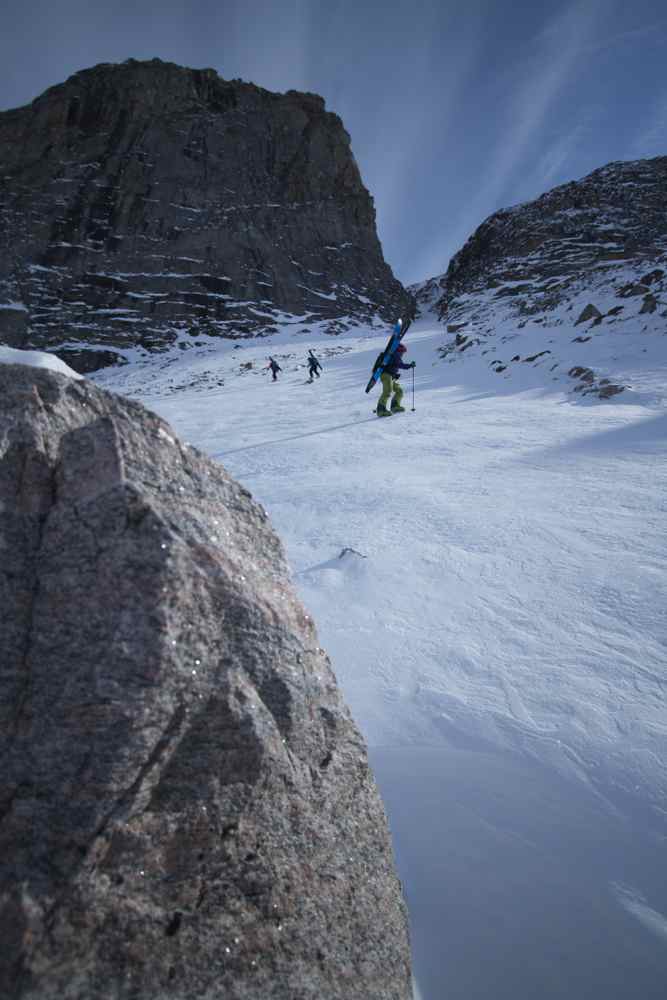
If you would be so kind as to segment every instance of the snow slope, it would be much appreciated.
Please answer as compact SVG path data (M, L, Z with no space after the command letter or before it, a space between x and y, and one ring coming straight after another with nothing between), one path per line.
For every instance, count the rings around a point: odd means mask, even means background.
M411 376L404 377L407 413L378 421L362 388L388 331L362 330L336 338L283 332L262 342L214 343L96 373L96 383L132 395L167 418L183 438L217 458L263 503L286 546L301 595L312 613L352 711L365 734L389 812L412 918L416 971L423 1000L528 997L662 998L667 975L665 846L667 777L667 542L664 527L667 478L667 336L637 329L617 351L606 337L583 344L590 367L634 387L607 401L571 393L571 376L523 363L499 374L479 348L462 354L442 349L454 339L428 314L408 334L409 355L417 361L413 413ZM325 365L321 380L308 384L305 365L311 347ZM550 338L538 329L519 341L522 357ZM264 369L270 352L284 369L275 384Z
M654 260L627 260L611 262L583 274L558 276L552 274L546 283L538 281L483 279L481 287L450 297L445 312L448 339L441 352L453 364L465 353L477 358L505 382L513 380L525 385L525 367L533 368L532 384L547 386L556 382L573 394L606 398L622 393L632 393L631 401L660 402L664 393L665 334L667 330L667 253L656 269ZM443 309L443 301L435 302L434 279L412 289L425 311ZM503 262L526 269L531 257ZM544 254L536 251L535 256L543 268Z

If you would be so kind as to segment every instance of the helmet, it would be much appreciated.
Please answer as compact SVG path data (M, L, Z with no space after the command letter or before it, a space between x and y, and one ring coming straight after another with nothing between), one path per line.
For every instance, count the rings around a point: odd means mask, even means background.
M405 353L407 350L406 346L403 344L399 344L397 351L399 353Z

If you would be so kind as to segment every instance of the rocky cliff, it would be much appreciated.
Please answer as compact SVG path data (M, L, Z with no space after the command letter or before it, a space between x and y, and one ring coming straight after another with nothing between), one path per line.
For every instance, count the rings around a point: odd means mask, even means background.
M495 213L481 225L452 260L446 273L436 281L440 292L434 308L451 336L446 352L450 354L480 347L495 355L489 363L498 367L504 378L511 378L511 365L520 362L546 366L551 371L566 370L575 381L572 388L585 394L611 395L624 387L599 378L588 366L584 344L596 339L596 352L619 333L645 334L641 347L633 343L634 351L650 351L651 335L664 333L667 309L667 156L648 160L608 164L579 181L562 185L531 202ZM424 299L433 296L433 282L414 290ZM619 338L610 350L611 355L618 354ZM513 347L501 348L501 344L515 340ZM488 343L499 334L500 345Z
M123 350L137 345L149 351L205 334L240 337L271 332L278 321L294 321L297 330L322 321L331 333L343 328L346 317L366 321L376 313L389 322L410 306L410 298L385 263L376 233L373 201L362 182L341 120L316 95L293 92L279 95L240 81L224 81L212 70L187 69L157 60L95 66L48 90L27 107L0 114L0 338L10 346L53 350L80 371L89 371L123 358Z
M387 825L361 738L341 700L328 659L288 581L283 553L262 509L219 465L178 442L167 424L138 405L64 376L23 366L0 365L0 609L0 940L0 995L18 1000L131 1000L192 1000L407 1000L410 995L406 914L393 864Z

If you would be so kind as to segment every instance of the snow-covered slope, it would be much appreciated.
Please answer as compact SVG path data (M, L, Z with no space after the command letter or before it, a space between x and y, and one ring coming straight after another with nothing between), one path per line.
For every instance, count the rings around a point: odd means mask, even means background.
M660 859L667 832L667 615L667 537L664 530L667 477L667 339L657 326L566 327L567 308L558 327L517 330L509 313L500 313L492 352L475 327L473 349L453 351L442 325L427 316L414 324L406 339L416 366L414 409L410 374L405 380L407 413L378 421L362 388L387 330L360 329L335 339L286 328L265 342L216 343L98 373L94 381L140 398L167 418L184 438L216 457L265 505L286 546L302 596L312 612L354 715L364 731L387 802L412 917L417 975L424 1000L540 997L662 998L667 971L664 937L667 879ZM572 377L543 363L509 359L566 344L594 372L632 387L606 400L571 392ZM306 352L312 347L325 365L321 380L306 380ZM275 384L264 369L270 352L284 369ZM489 296L485 323L490 326L497 303ZM497 356L509 365L503 373L488 362ZM571 344L579 331L592 339ZM611 330L619 347L611 357Z
M535 386L555 384L569 393L606 398L623 392L626 398L649 403L662 395L662 381L654 378L664 362L667 328L667 282L665 269L625 264L569 283L566 295L558 303L526 316L524 303L500 290L490 289L457 296L450 304L446 316L446 340L441 353L454 366L463 353L479 358L498 379L500 393L506 385L526 384L526 368L531 368L530 380Z

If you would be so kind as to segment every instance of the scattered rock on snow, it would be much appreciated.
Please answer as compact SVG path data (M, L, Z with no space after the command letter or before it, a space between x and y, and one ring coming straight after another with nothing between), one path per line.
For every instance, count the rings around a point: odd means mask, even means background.
M642 295L644 295L649 292L648 286L642 283L634 283L630 282L621 287L617 292L618 297L627 298Z
M595 377L593 372L590 368L579 366L574 366L567 372L571 377L579 379L584 382L591 383L594 381Z
M640 310L640 314L650 314L655 312L657 308L658 302L654 294L650 293L644 296L642 307Z
M523 359L524 362L532 362L543 356L552 353L548 348L547 350L542 351L531 356L529 356Z
M596 320L602 318L602 315L595 305L589 303L582 311L579 316L574 325L578 325L592 319Z
M609 398L614 395L618 394L624 391L624 387L614 384L610 384L605 386L601 386L598 394L600 399L604 399Z
M661 269L654 269L654 270L645 275L641 279L642 284L650 286L653 282L662 280L665 275L665 271Z
M590 368L580 366L575 366L569 370L568 375L579 380L579 384L575 386L573 391L585 395L593 393L598 395L602 400L624 391L624 387L610 383L610 379L602 378L597 384L594 373Z

